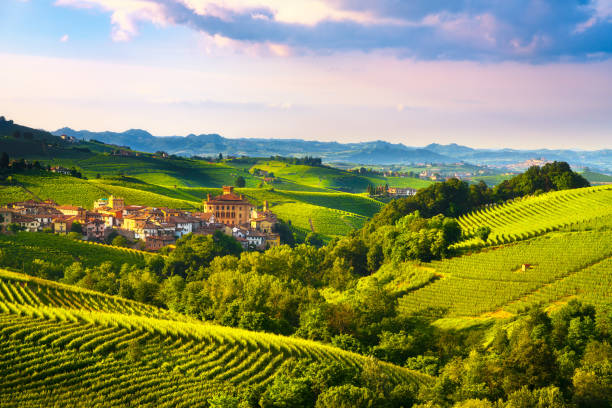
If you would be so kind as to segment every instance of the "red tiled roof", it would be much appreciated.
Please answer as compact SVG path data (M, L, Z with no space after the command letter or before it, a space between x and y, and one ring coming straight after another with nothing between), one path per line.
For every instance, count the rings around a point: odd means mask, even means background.
M217 203L234 202L238 203L238 202L251 205L250 204L247 200L235 194L231 193L227 194L224 194L213 198L207 203Z
M72 210L77 211L84 210L83 208L75 206L69 205L64 205L57 207L57 208L61 210L63 209L66 210Z

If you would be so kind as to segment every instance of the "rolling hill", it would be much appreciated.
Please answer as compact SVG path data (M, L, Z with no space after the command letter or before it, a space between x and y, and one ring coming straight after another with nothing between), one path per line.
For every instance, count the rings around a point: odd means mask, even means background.
M21 158L51 166L75 167L84 175L83 179L35 170L20 172L12 175L12 182L0 184L0 204L30 199L36 200L50 198L61 204L71 204L90 208L98 198L112 195L121 196L130 204L198 210L207 193L217 194L222 186L235 184L237 177L243 177L246 185L243 192L258 205L262 205L264 200L270 201L272 210L302 233L313 231L322 235L324 239L346 234L359 227L381 207L380 203L362 195L370 184L418 188L427 186L432 182L411 178L388 178L380 176L366 176L327 166L296 165L276 160L251 158L211 162L180 157L163 157L159 155L131 150L119 146L125 139L111 139L119 145L108 145L96 140L71 142L43 131L39 131L5 121L0 128L0 150L8 153L11 158ZM257 170L274 173L274 182L266 182ZM147 136L140 132L129 132L124 136L137 140ZM22 137L23 132L32 136ZM123 154L116 154L121 148Z
M490 206L470 213L459 218L459 222L465 235L469 236L475 232L478 227L487 226L492 230L487 240L487 244L496 244L529 238L547 232L576 223L587 223L600 218L609 218L612 214L612 186L606 185L602 186L552 192L536 196L524 197L502 205ZM481 239L473 238L456 245L460 247L467 247L481 244Z
M201 208L202 201L209 193L214 195L222 193L220 188L185 187L167 187L147 183L128 177L103 178L86 180L52 173L32 171L13 175L14 185L0 185L0 204L31 199L52 199L61 204L70 204L91 208L95 200L112 195L123 197L128 204L147 205L157 207L164 206L195 211ZM361 227L365 221L380 209L382 203L363 195L335 192L331 190L324 192L312 192L280 190L269 188L245 188L236 190L247 196L254 204L261 206L266 199L269 203L271 208L282 220L291 221L293 226L305 232L314 231L327 238L346 234L352 230Z
M566 161L575 166L589 166L612 172L610 161L612 150L607 149L588 151L538 149L527 150L511 149L489 149L473 148L456 144L443 145L432 143L423 147L411 147L400 143L396 144L380 141L353 143L322 142L293 139L251 139L247 138L231 139L215 134L206 134L182 136L154 136L145 130L133 129L123 132L93 132L85 130L77 131L67 127L53 131L55 135L65 134L80 139L95 139L108 143L130 146L138 150L151 152L161 150L188 156L195 154L215 156L221 153L225 155L242 155L258 157L283 156L307 155L321 157L327 162L349 162L363 164L400 164L434 162L439 163L452 163L463 161L479 164L499 165L510 164L540 157L550 160Z
M612 233L608 231L574 232L554 233L533 239L490 249L479 253L466 255L432 263L437 279L399 299L399 310L403 313L432 313L447 317L485 317L490 316L507 317L541 301L548 305L572 296L592 302L596 298L598 304L610 304L610 280L612 276L612 245ZM545 296L536 295L543 292L549 294ZM528 265L524 272L521 265Z
M306 358L321 362L335 362L342 365L361 367L365 364L377 364L393 383L425 383L431 381L428 376L386 363L376 362L363 356L309 341L212 325L146 305L6 271L0 270L0 372L3 379L0 385L0 406L80 406L86 401L87 406L204 406L212 395L221 391L234 391L242 387L262 385L271 381L284 361L291 358Z
M579 189L559 191L516 200L503 205L486 208L459 218L459 222L468 236L481 226L491 227L491 235L485 244L478 238L469 238L457 245L462 255L443 260L419 264L408 263L382 268L374 276L399 298L398 311L407 316L416 314L440 318L439 326L446 329L458 329L493 323L495 319L512 317L539 305L549 310L557 308L572 299L577 299L603 310L612 306L612 212L612 189L609 185Z

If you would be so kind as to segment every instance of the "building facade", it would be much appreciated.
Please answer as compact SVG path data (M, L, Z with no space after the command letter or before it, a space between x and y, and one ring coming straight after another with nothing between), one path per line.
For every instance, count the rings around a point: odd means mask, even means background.
M249 201L245 199L243 195L238 195L234 193L233 187L229 186L224 186L222 195L212 198L209 193L204 204L204 212L213 214L217 222L230 226L238 226L249 222L251 212L254 207Z

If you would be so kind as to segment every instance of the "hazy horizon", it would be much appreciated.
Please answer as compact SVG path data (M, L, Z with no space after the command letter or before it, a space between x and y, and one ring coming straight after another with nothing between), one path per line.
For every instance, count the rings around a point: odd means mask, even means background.
M8 0L0 3L4 23L0 29L0 61L5 82L0 100L0 114L21 123L51 131L66 126L76 129L119 132L137 127L156 135L216 133L228 138L271 138L315 140L347 143L380 140L412 146L455 143L477 148L554 149L600 150L612 147L612 41L612 0L574 1L562 4L549 0L526 0L508 4L484 2L364 2L357 0L322 0L283 2L276 0L235 0L219 2L212 0Z

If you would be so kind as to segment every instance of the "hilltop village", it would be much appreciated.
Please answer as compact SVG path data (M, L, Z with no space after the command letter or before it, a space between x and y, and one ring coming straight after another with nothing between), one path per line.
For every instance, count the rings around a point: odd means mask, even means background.
M123 198L111 196L97 200L93 205L93 210L71 205L59 205L50 199L40 202L32 200L10 203L0 209L3 230L36 232L41 231L59 234L79 233L84 240L96 242L108 242L111 236L123 236L127 242L132 242L141 249L156 251L164 247L174 244L177 239L189 233L207 235L220 231L237 239L245 250L263 250L270 247L280 245L280 236L273 232L277 219L276 215L269 210L267 201L263 204L263 209L259 210L242 195L236 194L232 186L224 186L221 195L213 197L209 194L203 203L203 212L192 212L162 207L150 207L138 205L126 205Z

